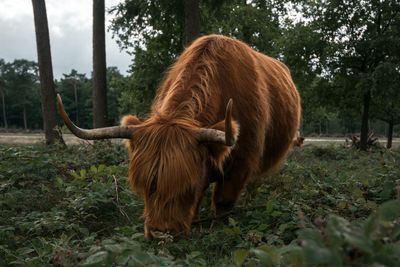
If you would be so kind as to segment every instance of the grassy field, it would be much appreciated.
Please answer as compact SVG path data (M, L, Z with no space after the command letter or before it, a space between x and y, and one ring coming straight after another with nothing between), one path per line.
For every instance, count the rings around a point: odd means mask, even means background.
M214 221L210 209L210 193L204 200L190 236L185 239L173 240L169 235L161 240L148 241L143 238L142 201L131 192L127 184L127 156L123 146L107 142L65 148L54 146L49 148L41 145L18 146L0 145L0 266L218 266L397 266L400 261L400 204L398 199L400 192L400 149L389 151L382 148L375 148L368 152L361 152L338 145L319 146L309 145L292 153L279 174L250 185L233 212Z

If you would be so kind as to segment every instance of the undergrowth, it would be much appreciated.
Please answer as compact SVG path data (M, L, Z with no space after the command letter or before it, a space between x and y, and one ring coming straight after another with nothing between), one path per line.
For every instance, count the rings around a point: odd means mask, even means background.
M379 149L367 152L362 152L338 146L321 147L307 146L292 153L279 174L256 181L249 185L233 212L217 220L212 219L210 208L210 193L205 197L190 237L176 240L169 239L149 241L143 238L142 201L132 193L127 183L127 154L122 146L108 142L97 142L93 145L70 146L66 149L58 146L46 147L41 145L12 147L4 145L0 146L0 266L239 266L396 266L400 261L400 205L399 201L400 171L399 167L400 151Z

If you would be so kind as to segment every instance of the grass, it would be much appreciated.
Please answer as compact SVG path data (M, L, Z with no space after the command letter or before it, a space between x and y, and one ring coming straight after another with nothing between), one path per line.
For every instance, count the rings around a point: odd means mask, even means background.
M94 145L69 146L66 150L58 146L46 147L41 145L25 146L0 145L0 266L146 266L151 265L164 266L395 266L400 260L400 205L398 199L400 180L400 151L376 148L368 152L362 152L339 146L320 147L311 145L295 151L290 156L280 173L272 177L267 177L250 185L233 212L218 220L211 220L210 193L204 200L190 238L175 240L169 239L151 241L145 240L143 236L143 222L140 217L143 209L143 202L132 193L127 184L127 156L124 147L108 142L101 142Z

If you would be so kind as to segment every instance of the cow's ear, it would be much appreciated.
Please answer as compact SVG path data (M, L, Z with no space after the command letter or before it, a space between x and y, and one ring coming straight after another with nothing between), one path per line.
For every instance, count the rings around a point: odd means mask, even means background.
M205 145L207 146L209 153L211 157L211 161L222 173L225 159L230 155L231 151L234 147L235 146L228 146L223 144L215 143L206 143ZM235 140L237 140L239 133L239 125L236 121L232 120L232 132ZM225 132L225 120L219 122L208 128L219 130Z
M121 122L121 126L127 126L131 125L133 126L141 124L142 122L140 119L135 116L131 115L126 115L122 117ZM130 140L124 140L123 143L128 149L130 155L132 148L133 150L133 145L132 140L128 139Z
M123 116L123 118L121 120L121 126L136 125L140 124L141 123L143 122L138 118L136 116L130 115L125 115L127 116Z

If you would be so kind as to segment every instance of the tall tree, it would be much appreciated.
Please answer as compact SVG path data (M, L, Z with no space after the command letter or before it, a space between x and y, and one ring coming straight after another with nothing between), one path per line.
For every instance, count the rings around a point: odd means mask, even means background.
M67 83L69 86L73 94L74 102L75 123L80 126L80 119L79 121L80 116L79 97L79 91L81 88L82 84L86 79L85 74L81 74L79 73L74 69L72 69L70 74L63 74L64 78L60 79L62 83Z
M272 11L277 6L271 4L267 1L259 0L251 3L241 0L222 0L218 1L206 0L199 1L179 0L156 0L152 1L144 0L126 0L121 2L111 10L115 15L112 22L111 29L118 38L117 41L122 48L127 49L129 53L134 55L135 59L131 67L132 76L129 82L128 92L124 93L124 97L130 98L131 112L146 113L150 106L155 93L155 90L167 68L181 52L185 44L190 41L185 41L186 36L196 36L187 32L190 18L189 13L194 11L189 8L191 4L200 5L199 12L199 31L205 34L216 33L234 36L249 43L259 50L274 55L271 48L276 43L273 39L279 34L279 16L275 16ZM242 34L245 30L246 34Z
M23 59L17 59L12 62L5 63L0 66L0 85L1 83L0 93L2 100L4 124L8 126L11 125L25 128L23 129L34 128L39 128L42 122L40 118L40 99L39 92L37 63Z
M93 128L103 127L107 126L107 86L106 61L105 38L105 0L93 0Z
M122 102L128 100L122 97L122 92L126 91L127 86L128 88L127 81L128 79L121 74L117 67L107 67L107 85L109 94L108 101L109 105L108 116L110 123L114 125L118 123L122 115L127 113L130 111L124 112Z
M33 117L31 113L38 113L34 111L35 101L37 98L36 89L38 88L36 83L38 78L37 73L37 65L35 62L22 59L17 59L10 63L7 64L5 76L6 80L6 85L9 97L12 101L12 106L15 111L20 114L19 118L25 130L29 129L28 128L28 120ZM31 125L33 124L29 123Z
M85 74L77 72L76 70L72 69L69 73L64 73L62 78L56 82L57 90L61 94L63 95L63 102L66 110L70 115L73 122L83 127L92 127L93 123L92 112L92 94L93 88L91 79L86 78Z
M0 91L2 106L2 111L4 127L6 129L8 129L8 125L6 112L5 101L5 93L4 82L3 84L1 80L0 82Z
M0 59L0 92L2 107L3 125L6 130L8 127L7 117L6 113L5 100L5 81L4 77L5 67L5 61L2 59Z
M398 42L393 33L399 23L400 9L399 1L393 0L382 1L378 0L344 1L326 0L328 1L304 1L311 4L312 15L310 19L319 27L319 31L323 33L325 41L329 43L326 50L328 57L329 74L337 77L342 76L341 80L352 79L352 89L344 92L346 96L350 91L357 91L358 99L354 99L352 106L360 109L361 117L361 127L360 148L363 150L367 149L368 133L369 129L370 107L373 100L371 92L372 88L372 75L379 64L396 54L396 47L393 43ZM342 91L337 93L339 99L343 97Z
M372 90L373 98L372 109L374 117L387 123L388 126L387 131L387 142L386 147L391 149L392 143L394 126L400 123L400 64L396 64L392 62L385 62L378 66L373 75L373 92Z
M52 144L57 140L64 144L61 134L55 130L57 123L56 117L55 102L56 96L54 87L52 63L50 45L48 26L46 7L44 0L32 0L36 37L37 49L40 78L43 125L45 134L46 144Z
M182 50L184 46L184 11L183 0L169 0L171 1L159 0L150 1L144 0L127 0L121 2L111 10L115 13L112 23L112 29L117 38L119 45L133 55L135 59L132 63L130 72L133 74L129 80L127 90L124 94L124 98L129 100L122 103L124 111L132 112L143 116L149 109L155 93L156 88L162 78L163 73Z
M200 6L199 0L184 0L185 25L184 40L184 46L187 46L200 35Z

